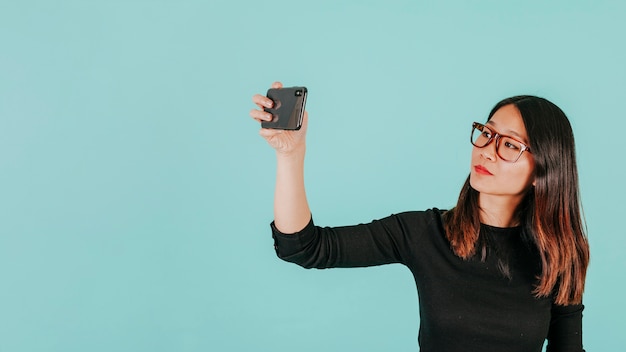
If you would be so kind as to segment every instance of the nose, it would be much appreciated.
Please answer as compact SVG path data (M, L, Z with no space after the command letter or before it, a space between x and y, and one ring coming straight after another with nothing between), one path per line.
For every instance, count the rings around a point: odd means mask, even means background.
M481 149L481 151L480 155L484 158L489 161L495 161L497 157L496 156L497 150L496 152L496 147L498 140L499 139L495 138L490 143Z

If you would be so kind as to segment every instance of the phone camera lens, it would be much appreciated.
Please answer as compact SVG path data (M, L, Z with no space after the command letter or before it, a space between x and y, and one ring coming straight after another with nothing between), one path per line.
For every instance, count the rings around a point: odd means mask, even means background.
M295 93L296 96L302 96L302 91L300 90L296 90Z

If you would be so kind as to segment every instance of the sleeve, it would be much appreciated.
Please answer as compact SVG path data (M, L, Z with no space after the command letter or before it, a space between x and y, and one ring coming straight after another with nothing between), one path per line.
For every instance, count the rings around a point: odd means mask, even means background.
M563 306L553 304L551 312L551 318L548 336L548 343L546 352L584 352L582 344L582 313L584 308L583 304Z
M415 224L410 223L417 212L408 212L373 221L371 223L340 227L319 227L314 224L313 219L300 231L294 234L283 234L275 227L273 221L271 226L277 255L283 260L294 263L306 268L358 267L371 266L393 263L404 263L412 245L412 236L416 230Z

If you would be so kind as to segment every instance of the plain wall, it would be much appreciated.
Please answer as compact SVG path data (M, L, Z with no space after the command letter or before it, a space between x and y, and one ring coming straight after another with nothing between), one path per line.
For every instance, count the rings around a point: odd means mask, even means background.
M587 351L615 351L626 345L623 298L626 236L623 229L625 185L624 129L626 4L618 1L178 1L0 1L0 351L276 351L417 351L418 297L409 270L398 265L359 269L305 270L276 258L270 233L275 166L274 153L258 135L259 125L248 116L253 93L264 93L274 80L308 87L309 130L305 181L314 218L319 225L352 225L402 211L452 207L469 169L471 121L483 121L496 101L515 94L546 96L568 114L576 136L581 193L592 251L585 298L584 340Z

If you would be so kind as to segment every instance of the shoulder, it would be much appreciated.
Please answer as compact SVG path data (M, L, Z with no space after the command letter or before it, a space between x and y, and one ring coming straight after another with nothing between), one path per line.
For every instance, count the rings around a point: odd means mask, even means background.
M435 226L443 228L443 214L447 211L436 208L430 208L430 209L418 211L408 211L396 214L391 215L391 217L396 217L400 219L404 222L412 224L416 226Z
M437 208L429 208L431 209L416 211L408 211L390 215L389 217L379 220L387 223L386 226L398 226L412 238L417 241L439 241L444 238L443 214L446 212Z
M444 224L444 217L445 211L437 208L431 208L426 210L405 212L395 215L396 219L402 228L405 235L403 246L407 251L405 263L413 270L422 270L418 268L426 268L438 261L444 256L452 262L456 257L450 248L450 245L445 235Z

